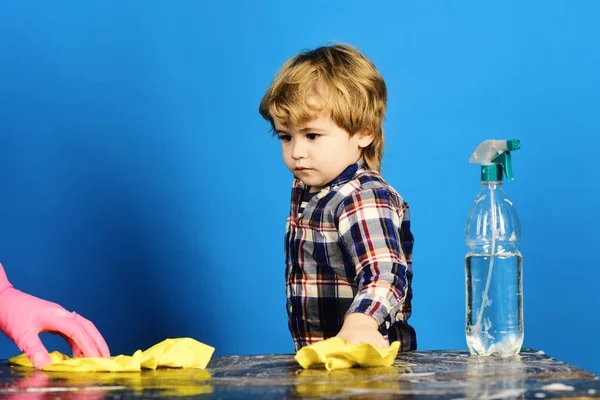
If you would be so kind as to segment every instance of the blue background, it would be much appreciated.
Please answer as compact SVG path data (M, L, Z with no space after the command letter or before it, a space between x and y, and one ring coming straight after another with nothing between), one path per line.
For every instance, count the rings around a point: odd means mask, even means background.
M600 263L594 250L599 247L598 177L600 61L598 16L600 3L591 1L415 2L285 2L201 1L4 2L0 3L0 256L11 282L19 289L78 311L97 325L115 354L133 352L170 337L190 336L216 347L218 355L293 352L284 306L282 234L287 213L291 178L281 159L279 144L257 112L260 99L281 64L300 50L336 40L355 44L373 60L387 81L389 95L383 175L411 203L415 237L414 317L420 349L464 349L464 223L479 189L479 169L467 160L479 141L492 138L520 138L523 149L513 155L516 180L505 188L516 205L523 225L525 345L600 374L600 323L598 319ZM7 338L0 340L0 358L19 353ZM64 342L44 333L48 347L66 350Z

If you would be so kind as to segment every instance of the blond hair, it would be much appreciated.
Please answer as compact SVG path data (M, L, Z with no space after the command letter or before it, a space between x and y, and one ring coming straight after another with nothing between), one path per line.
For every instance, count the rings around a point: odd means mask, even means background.
M373 142L363 150L363 156L368 168L378 171L380 170L384 147L383 122L385 116L387 93L385 82L373 63L357 49L347 44L334 44L299 53L285 63L275 77L260 103L259 112L271 125L274 131L274 117L286 125L300 126L318 117L321 112L327 112L334 123L352 135L365 131L373 134ZM320 100L316 102L308 100L315 97Z

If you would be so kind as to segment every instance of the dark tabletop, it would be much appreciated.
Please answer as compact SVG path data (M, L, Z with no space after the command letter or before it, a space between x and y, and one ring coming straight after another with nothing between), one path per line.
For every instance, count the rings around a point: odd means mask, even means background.
M534 350L523 350L518 358L470 357L467 351L419 351L399 354L393 366L377 368L358 368L330 371L319 369L303 370L293 359L293 355L268 355L213 357L206 370L182 369L163 369L130 373L67 373L34 371L10 366L4 361L0 363L0 399L114 399L145 398L258 399L295 398L368 399L429 398L460 399L467 398L490 399L523 398L543 399L558 398L600 398L600 380L594 374L554 359Z

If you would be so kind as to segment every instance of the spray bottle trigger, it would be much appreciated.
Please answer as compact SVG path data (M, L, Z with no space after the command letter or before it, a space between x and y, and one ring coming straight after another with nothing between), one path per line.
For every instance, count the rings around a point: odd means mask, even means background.
M512 173L512 165L510 152L506 151L494 157L491 161L493 163L502 165L503 170L506 177L509 181L513 181L514 177Z

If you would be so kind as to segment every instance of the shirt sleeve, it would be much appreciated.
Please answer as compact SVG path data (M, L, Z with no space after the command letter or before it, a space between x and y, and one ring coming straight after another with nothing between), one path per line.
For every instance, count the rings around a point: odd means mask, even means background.
M408 214L408 205L398 196L394 196L386 188L357 191L345 199L338 211L337 226L342 244L350 262L355 266L355 281L358 291L346 315L353 313L361 313L369 315L376 319L380 327L384 324L387 329L394 321L409 289L411 274L408 264L411 260L413 242Z

